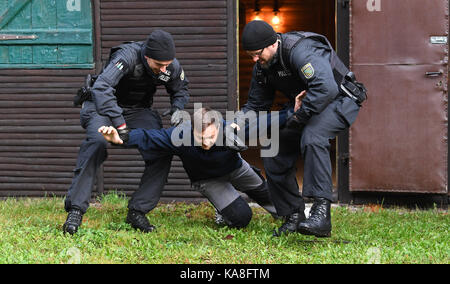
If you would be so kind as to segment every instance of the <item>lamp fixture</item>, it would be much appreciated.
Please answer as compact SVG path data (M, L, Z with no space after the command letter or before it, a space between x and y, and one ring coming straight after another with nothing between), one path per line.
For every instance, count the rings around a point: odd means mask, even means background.
M262 20L259 15L260 11L259 0L255 0L254 5L254 11L255 17L254 15L253 20Z
M273 11L274 15L272 19L272 24L277 25L280 23L280 19L278 15L279 11L279 5L278 0L274 0L274 6Z

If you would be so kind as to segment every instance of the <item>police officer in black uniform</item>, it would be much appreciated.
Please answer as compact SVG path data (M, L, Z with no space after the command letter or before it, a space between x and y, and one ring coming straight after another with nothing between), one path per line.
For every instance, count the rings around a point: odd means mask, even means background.
M264 165L268 180L270 193L279 215L284 216L286 221L273 235L278 236L284 233L295 232L327 238L331 233L330 205L332 198L332 169L329 150L330 146L329 140L335 138L339 132L349 127L355 120L365 96L365 88L354 77L339 59L326 38L318 34L299 32L277 34L270 25L263 21L252 21L245 26L242 39L243 47L256 63L254 67L247 103L243 107L243 112L269 110L272 106L276 90L282 93L291 101L286 108L292 108L295 102L295 97L303 91L307 92L300 108L289 118L285 128L280 131L280 151L276 157L263 158ZM304 213L305 206L297 184L295 166L300 153L304 159L303 196L313 198L314 202L307 220ZM341 83L350 87L341 89Z
M118 129L120 134L124 136L133 128L156 129L162 128L161 118L157 111L152 109L153 97L156 92L157 86L163 85L170 96L171 108L171 125L178 125L182 120L182 111L189 100L188 81L180 64L175 57L175 46L172 36L167 32L160 30L155 30L149 36L146 41L127 43L111 49L109 61L90 89L90 94L84 102L80 114L81 125L86 130L87 136L81 145L79 153L74 177L65 200L65 208L68 213L67 219L63 227L64 232L74 234L81 224L83 215L87 210L98 169L107 157L107 143L97 130L104 125L112 125ZM172 159L172 155L149 157L145 157L145 169L138 189L129 200L127 221L131 226L144 232L152 232L155 227L151 225L145 215L157 205L162 191L167 179Z

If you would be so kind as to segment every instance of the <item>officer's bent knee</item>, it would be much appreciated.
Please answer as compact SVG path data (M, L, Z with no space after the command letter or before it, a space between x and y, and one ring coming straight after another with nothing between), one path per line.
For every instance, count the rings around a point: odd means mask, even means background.
M330 145L329 144L329 142L328 138L319 136L312 131L307 130L302 133L301 144L302 148L310 146L321 146L321 147Z
M108 144L108 142L102 137L91 137L86 140L86 143L89 143L87 144L93 146L98 150L104 150L107 148Z

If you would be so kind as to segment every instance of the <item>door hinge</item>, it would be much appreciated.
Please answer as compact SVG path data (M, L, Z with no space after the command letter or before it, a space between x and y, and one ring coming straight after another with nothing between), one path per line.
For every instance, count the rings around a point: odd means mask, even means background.
M348 162L350 157L349 153L340 153L338 157L342 164L346 165Z
M448 37L446 36L431 36L430 39L430 43L432 44L436 44L440 45L443 44L447 44L448 40Z
M342 8L347 8L349 5L350 0L341 0L341 4Z
M0 41L3 40L34 40L38 38L38 36L36 35L22 35L4 34L0 34Z

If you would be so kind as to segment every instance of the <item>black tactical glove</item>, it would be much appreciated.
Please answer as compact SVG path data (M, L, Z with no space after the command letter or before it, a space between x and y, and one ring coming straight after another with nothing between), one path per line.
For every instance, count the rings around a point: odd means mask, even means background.
M305 125L305 124L300 118L298 111L297 111L291 117L290 116L286 122L286 125L285 125L287 129L293 131L301 133L303 129Z
M234 128L230 125L226 125L224 131L225 129L224 137L225 141L224 142L224 147L229 148L227 149L233 150L239 152L244 151L248 149L248 146L246 146L244 141L241 140L235 132L235 128Z
M171 126L177 126L183 122L183 116L181 111L176 107L172 107L170 111L171 115Z
M117 129L120 139L122 140L124 144L128 144L127 143L129 139L129 136L130 128L127 127L123 128Z

